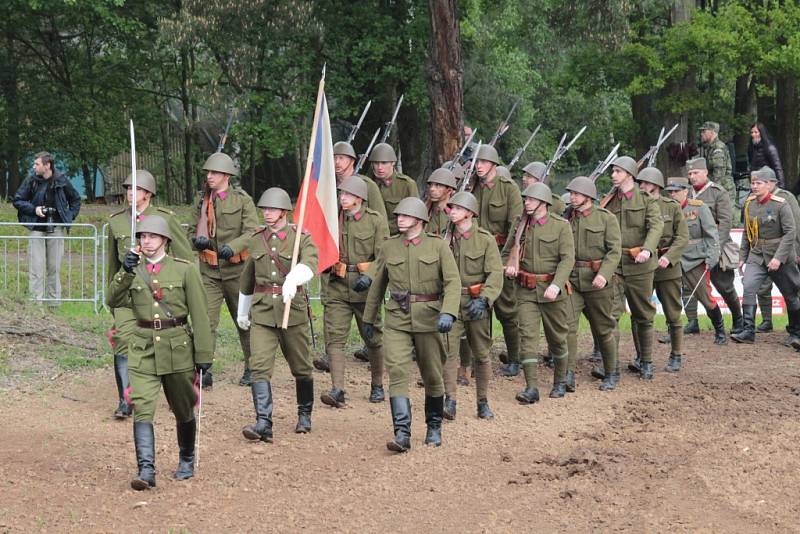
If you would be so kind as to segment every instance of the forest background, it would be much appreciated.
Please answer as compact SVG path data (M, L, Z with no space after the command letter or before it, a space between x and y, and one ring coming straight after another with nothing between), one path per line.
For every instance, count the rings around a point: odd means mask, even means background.
M83 191L89 201L114 188L96 177L127 174L128 119L135 119L140 163L159 177L161 202L176 204L190 202L204 177L200 168L232 118L226 149L241 164L241 185L254 196L274 184L296 193L301 179L317 87L323 64L327 64L326 89L335 140L344 139L369 99L374 102L353 145L362 153L376 129L388 122L399 95L405 96L390 142L400 150L403 172L419 180L457 151L464 122L477 129L476 139L489 140L516 100L520 103L497 147L507 162L539 123L543 127L514 171L530 161L550 158L563 132L572 135L586 124L588 130L556 168L561 177L591 169L618 142L622 153L639 158L656 139L662 126L680 125L659 154L658 165L667 176L677 174L699 139L697 127L708 119L722 124L720 138L731 143L743 169L750 124L757 119L767 126L781 152L788 188L798 191L800 34L800 8L795 2L732 0L362 0L5 0L0 7L0 151L0 195L12 195L29 170L33 152L51 150L71 175L83 176Z

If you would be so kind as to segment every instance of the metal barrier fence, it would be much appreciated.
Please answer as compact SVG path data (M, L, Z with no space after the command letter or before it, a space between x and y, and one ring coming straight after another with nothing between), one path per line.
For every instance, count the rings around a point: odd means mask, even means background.
M61 302L88 302L93 304L95 312L99 312L100 304L98 253L98 237L97 228L91 224L64 224L0 222L0 280L4 291L14 291L17 295L27 294L36 302L55 305ZM45 292L43 296L38 297L31 294L31 275L30 268L31 246L37 241L43 241L46 249L48 241L63 240L64 247L62 260L59 266L59 277L61 284L61 296L47 296L47 277L46 266L43 266ZM65 228L64 234L47 232L48 227ZM33 235L28 226L35 228L38 233Z

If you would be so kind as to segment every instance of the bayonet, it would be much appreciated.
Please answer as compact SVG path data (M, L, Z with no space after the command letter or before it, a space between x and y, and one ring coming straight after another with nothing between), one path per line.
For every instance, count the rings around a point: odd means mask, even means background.
M552 168L558 160L560 160L569 149L585 131L587 127L585 125L570 141L568 144L564 145L564 141L566 140L566 134L563 135L554 155L547 163L545 171L544 180L546 180L549 175Z
M599 162L597 166L588 177L593 181L596 181L599 177L603 175L607 169L611 164L617 157L620 144L620 142L612 148L612 149L603 161Z
M509 127L509 122L520 101L518 98L513 104L505 120L501 122L498 128L489 144L490 146L494 146L501 137L505 134Z
M671 135L677 128L680 124L675 124L669 131L665 133L665 126L660 131L658 139L655 145L652 145L642 158L637 162L637 166L640 168L646 164L647 167L651 167L655 166L656 158L661 146Z
M375 133L365 153L362 154L359 160L354 168L353 175L358 174L366 160L371 151L380 132L380 128L378 128Z
M537 134L541 127L541 124L536 127L536 128L526 142L522 147L518 149L511 161L507 166L510 171L522 156L525 152L532 141Z
M228 135L234 116L234 110L232 107L229 111L228 116L227 123L224 131L220 138L217 148L216 152L218 153L223 151L227 140Z
M404 98L404 94L400 96L400 97L397 103L392 116L391 121L386 124L386 128L380 142L383 143L387 142L388 139L395 124L398 113L401 106Z
M475 169L478 154L482 145L482 141L479 141L477 145L476 149L472 157L470 165L468 170L465 174L463 178L459 188L459 192L467 191L471 191L472 188L468 187L473 173Z
M452 171L456 164L460 162L473 139L478 128L475 128L466 140L456 156L452 160L449 165L448 169Z
M360 129L369 109L370 109L372 103L371 99L366 105L357 123L353 127L347 139L348 143L352 144L353 140L354 140L357 133Z

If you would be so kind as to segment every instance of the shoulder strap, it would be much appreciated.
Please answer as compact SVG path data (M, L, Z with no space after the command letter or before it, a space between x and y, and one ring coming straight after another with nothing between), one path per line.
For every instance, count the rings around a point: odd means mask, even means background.
M152 280L148 274L146 268L140 263L135 270L136 274L143 280L150 290L152 298L159 303L159 307L163 310L168 319L172 319L174 315L171 309L162 299L163 292L159 284L153 283Z
M272 260L278 269L284 277L289 273L289 268L281 261L279 256L276 251L273 251L269 244L266 236L266 232L261 232L261 236L265 246L265 250Z

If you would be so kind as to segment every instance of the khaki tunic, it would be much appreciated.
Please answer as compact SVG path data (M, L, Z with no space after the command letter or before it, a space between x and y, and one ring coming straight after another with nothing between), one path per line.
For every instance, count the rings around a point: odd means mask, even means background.
M656 268L654 281L658 282L666 280L677 280L681 278L681 260L683 252L688 244L688 229L679 203L673 199L662 196L658 198L663 227L662 234L658 244L657 261L664 255L669 259L670 264L666 269Z
M396 215L394 215L394 210L402 199L408 197L418 197L419 194L416 182L411 178L405 175L399 173L395 170L389 178L385 181L378 178L374 178L379 190L384 203L389 225L390 234L393 235L397 233Z
M438 235L443 237L450 223L449 217L450 209L449 207L441 208L437 205L429 207L429 221L424 228L426 232Z

